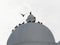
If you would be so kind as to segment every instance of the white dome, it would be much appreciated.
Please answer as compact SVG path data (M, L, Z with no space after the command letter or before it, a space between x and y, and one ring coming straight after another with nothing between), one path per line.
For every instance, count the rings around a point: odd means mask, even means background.
M38 23L26 23L26 24L23 24L16 28L16 30L14 32L13 31L8 40L7 45L40 45L40 44L43 45L43 44L40 43L47 43L47 44L44 44L44 45L48 45L48 43L55 43L55 41L54 38L51 32L50 32L50 30L45 26L43 25ZM29 43L31 43L29 44ZM37 43L36 42L37 42ZM25 43L25 44L24 44ZM36 43L36 44L35 43Z

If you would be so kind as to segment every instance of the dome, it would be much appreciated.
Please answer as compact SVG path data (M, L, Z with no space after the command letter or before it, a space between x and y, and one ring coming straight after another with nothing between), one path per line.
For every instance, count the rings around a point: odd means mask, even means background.
M45 26L41 23L40 22L36 23L35 24L36 18L32 15L31 11L30 14L26 20L27 22L25 25L24 22L22 24L18 24L20 25L15 27L15 31L13 30L12 29L12 33L9 38L7 42L7 45L56 45L54 38L50 30Z
M60 45L60 41L56 44L59 45Z
M53 36L50 30L45 26L41 24L37 23L25 23L27 24L23 24L19 26L14 30L16 31L13 31L8 40L7 45L41 45L39 44L44 45L51 45L47 43L52 43L50 44L54 43L55 43L54 37ZM42 43L44 44L41 44ZM55 44L53 44L53 45L54 45Z

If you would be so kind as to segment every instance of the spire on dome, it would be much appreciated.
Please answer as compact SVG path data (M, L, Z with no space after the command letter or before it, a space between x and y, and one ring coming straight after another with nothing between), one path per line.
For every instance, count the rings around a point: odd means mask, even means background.
M32 14L30 11L30 14L27 19L26 18L27 23L35 23L36 19Z

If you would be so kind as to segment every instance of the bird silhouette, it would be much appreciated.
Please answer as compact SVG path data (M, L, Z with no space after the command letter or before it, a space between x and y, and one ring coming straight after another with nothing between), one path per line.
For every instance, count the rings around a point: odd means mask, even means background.
M14 31L13 29L12 32Z
M21 25L20 23L19 26Z
M38 23L40 24L39 20Z
M42 25L42 22L41 23Z
M24 23L25 22L21 23L24 24Z
M20 14L24 17L26 15L24 14Z
M18 26L15 26L16 29Z

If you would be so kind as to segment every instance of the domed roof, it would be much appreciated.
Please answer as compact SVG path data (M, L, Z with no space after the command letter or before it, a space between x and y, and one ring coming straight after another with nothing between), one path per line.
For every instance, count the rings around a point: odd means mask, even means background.
M60 45L60 41L56 44L59 45Z
M29 42L39 42L42 43L42 42L47 42L47 43L49 42L49 43L54 43L55 41L54 38L51 32L50 31L46 26L43 25L38 23L26 23L26 24L23 24L16 28L15 31L13 31L8 40L7 45L17 45L17 44L19 45L23 43L24 45L28 45L28 44L26 44L26 43L29 43ZM30 45L32 45L31 43ZM24 43L25 43L25 44ZM36 44L37 45L37 44Z
M20 25L15 27L15 31L13 30L12 29L12 34L10 36L8 40L7 45L51 45L49 44L55 45L55 41L53 36L49 29L41 23L40 22L36 23L35 24L36 19L31 13L30 11L30 14L26 20L27 22L25 25L24 22L22 24L18 24Z

